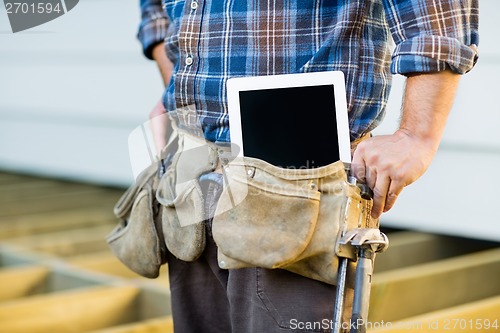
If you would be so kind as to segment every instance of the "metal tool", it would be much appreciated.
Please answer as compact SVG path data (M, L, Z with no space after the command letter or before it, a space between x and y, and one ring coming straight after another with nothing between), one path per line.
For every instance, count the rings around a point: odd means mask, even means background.
M373 263L376 253L381 252L386 250L388 246L388 237L377 228L360 228L347 231L338 244L345 245L349 244L356 249L357 258L357 262L354 280L354 294L352 312L349 328L351 327L350 333L365 333L368 318L368 314L373 268ZM348 258L341 258L338 275L337 294L334 313L334 324L333 333L340 333L342 328L342 314L344 311L346 281Z
M349 325L350 329L350 333L365 333L368 316L370 293L373 270L373 264L375 253L384 251L388 246L388 237L377 228L357 228L349 230L344 230L341 238L338 242L340 246L350 246L354 248L355 258L340 257L337 285L337 296L335 302L332 333L341 333L343 328L342 316L344 312L347 271L349 260L357 261L354 283L354 293L352 313ZM361 198L368 200L372 198L373 194L371 190L366 184L358 183L355 178L350 176L348 180L350 184L357 185L360 189Z

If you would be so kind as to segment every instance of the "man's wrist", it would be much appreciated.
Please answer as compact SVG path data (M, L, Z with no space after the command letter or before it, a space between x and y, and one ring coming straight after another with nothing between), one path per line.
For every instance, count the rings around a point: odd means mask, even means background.
M433 153L437 152L441 139L441 135L437 135L436 133L421 133L415 132L410 129L402 127L398 129L393 135L398 139L408 139L413 140L421 146L426 147L429 151L433 151Z

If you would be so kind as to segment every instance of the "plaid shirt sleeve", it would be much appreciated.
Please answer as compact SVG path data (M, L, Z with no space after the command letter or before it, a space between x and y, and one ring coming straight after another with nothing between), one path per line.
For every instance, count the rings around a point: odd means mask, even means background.
M383 0L387 20L391 33L396 45L392 58L391 70L392 74L407 74L417 72L432 72L441 71L449 68L456 73L463 74L471 70L477 61L478 30L478 0Z
M137 37L142 44L144 54L147 58L152 59L152 48L159 43L164 41L167 33L167 29L169 21L162 7L161 0L140 0L141 18L142 18L138 32Z

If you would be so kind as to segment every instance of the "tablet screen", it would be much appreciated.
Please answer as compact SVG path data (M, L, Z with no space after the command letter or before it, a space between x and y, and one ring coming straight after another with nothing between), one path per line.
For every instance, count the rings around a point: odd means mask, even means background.
M333 83L324 85L306 86L239 91L239 104L240 108L242 140L244 144L244 155L264 160L274 165L286 168L314 168L324 166L340 160L335 102L335 93Z

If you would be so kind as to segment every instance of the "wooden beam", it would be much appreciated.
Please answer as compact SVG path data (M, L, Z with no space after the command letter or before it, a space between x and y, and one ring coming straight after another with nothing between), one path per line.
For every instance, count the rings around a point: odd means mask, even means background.
M28 266L26 267L20 267L0 269L0 302L3 301L24 297L40 291L43 287L49 274L49 268L42 266Z
M379 322L383 320L388 321L394 321L428 312L478 300L500 294L500 285L496 272L500 272L500 248L494 249L400 269L374 274L374 278L371 293L370 316L371 321Z
M37 178L25 175L7 173L1 172L0 175L0 184L2 187L7 185L14 184L18 184L26 182L30 182L36 179L38 179Z
M378 255L375 262L375 273L411 266L461 255L491 248L499 245L495 243L476 240L462 239L440 235L416 232L396 232L389 235L390 246L387 251Z
M144 320L167 316L172 314L170 299L170 294L169 290L160 286L156 284L141 284L142 287L140 296L138 298L138 303L137 301L139 317Z
M0 217L0 240L5 239L43 233L62 231L75 228L79 228L100 225L113 225L117 223L117 220L113 214L111 206L106 206L86 207L60 211L55 211L26 215L20 215L5 217Z
M106 329L95 331L89 333L173 333L173 321L171 316L159 318L147 320L131 324L123 325Z
M4 203L17 201L20 200L24 202L34 200L43 200L47 195L51 196L62 195L72 193L79 193L87 191L92 191L96 189L96 187L91 185L79 183L66 182L40 178L18 183L9 184L5 184L0 187L0 201Z
M46 234L40 234L10 239L4 241L5 244L12 245L33 251L38 251L54 255L65 257L84 253L100 251L107 249L107 245L105 241L105 237L113 228L108 225L103 225L62 231Z
M411 333L434 332L465 332L469 333L482 332L496 332L500 331L500 296L493 297L442 310L404 319L399 322L371 323L372 329L367 332L371 333Z
M159 277L155 279L150 279L144 278L130 270L122 263L109 251L104 251L102 252L94 253L68 258L67 263L89 270L100 272L128 279L144 279L145 281L157 283L163 286L167 289L169 288L167 265L162 266Z
M7 245L0 241L0 269L2 269L28 264L33 264L33 260L32 255L28 256L19 249Z
M63 292L7 302L0 304L0 333L51 333L84 332L132 322L137 320L136 299L140 291L137 287L122 286L120 287L98 287L68 292Z
M101 251L99 252L86 254L68 258L67 262L72 265L74 265L84 269L101 272L104 273L129 279L139 278L141 276L129 269L123 264L109 251Z
M121 195L117 191L103 188L94 188L92 189L69 193L48 193L44 197L37 200L21 200L5 203L0 205L0 217L20 215L25 215L62 210L68 210L78 208L109 206L111 210Z

